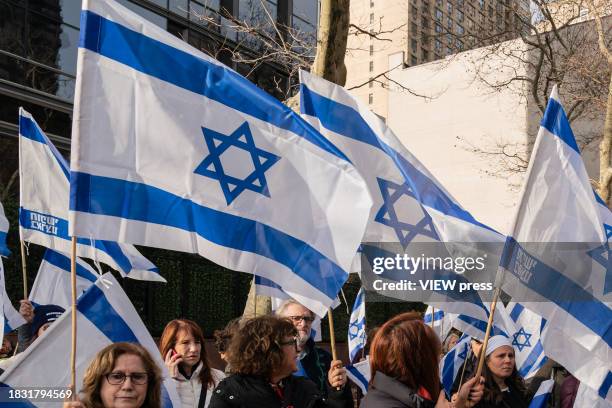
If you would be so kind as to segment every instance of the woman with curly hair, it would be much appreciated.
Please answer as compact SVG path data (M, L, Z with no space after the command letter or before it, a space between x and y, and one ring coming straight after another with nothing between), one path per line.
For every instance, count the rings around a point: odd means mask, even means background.
M342 391L332 391L324 401L314 382L304 377L297 377L292 375L297 369L298 345L297 331L289 320L271 316L263 316L247 320L233 336L226 354L232 375L222 381L214 391L209 408L325 408L343 407Z
M211 368L207 359L203 333L198 324L193 321L185 319L175 319L167 324L160 338L160 351L170 374L175 383L183 408L207 408L212 395L212 391L225 375L222 371Z
M388 321L378 329L370 346L370 361L371 377L368 392L361 403L361 408L428 408L441 407L466 408L473 407L483 395L483 386L473 379L465 383L454 397L452 403L448 402L441 388L438 365L441 345L436 333L424 323L420 314L415 312L399 314Z
M161 370L155 363L148 351L138 344L119 342L110 345L101 350L95 357L87 369L83 381L83 387L79 395L80 400L63 403L65 408L161 408Z
M515 362L515 354L510 339L500 335L489 338L485 354L486 356L483 372L485 379L484 397L475 408L492 408L496 407L511 408L527 408L529 405L529 399L526 395L526 388L522 379L518 373Z

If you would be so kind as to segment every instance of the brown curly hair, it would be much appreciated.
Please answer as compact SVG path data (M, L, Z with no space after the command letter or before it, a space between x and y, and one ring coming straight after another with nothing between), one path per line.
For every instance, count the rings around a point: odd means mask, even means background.
M239 330L241 322L241 317L230 320L224 328L220 330L215 330L213 334L215 341L215 346L218 353L223 353L227 352L231 340L235 333Z
M261 316L247 320L233 336L228 349L227 354L231 372L240 374L260 376L269 379L275 369L281 367L284 359L284 353L280 344L287 337L297 337L297 331L289 320L271 316Z
M162 380L160 368L156 364L148 351L138 344L123 342L119 342L110 345L99 351L90 364L86 371L83 381L82 396L81 400L84 406L88 408L104 408L100 394L101 385L105 375L111 373L118 358L122 355L126 354L138 356L142 361L148 376L147 393L142 408L161 408L161 384Z

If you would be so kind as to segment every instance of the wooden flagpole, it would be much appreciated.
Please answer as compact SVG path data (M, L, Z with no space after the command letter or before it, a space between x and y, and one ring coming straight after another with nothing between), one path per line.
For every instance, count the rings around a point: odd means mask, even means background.
M21 256L22 266L23 288L23 292L24 294L23 299L26 300L28 299L28 292L27 273L26 256L25 249L25 245L22 239L20 241Z
M332 352L332 358L334 361L338 359L337 354L335 340L334 324L333 321L332 310L330 307L328 310L328 318L330 333L330 344ZM340 387L338 387L337 390L340 390Z
M72 307L71 324L72 328L71 335L71 358L70 363L71 373L71 377L70 387L72 391L72 400L76 402L76 343L77 325L76 327L77 319L76 296L76 243L77 238L73 235L72 239L71 258L71 295Z
M486 350L488 342L490 336L490 332L493 322L495 311L496 306L500 292L499 286L495 290L490 309L490 313L483 343L479 354L478 365L475 377L478 378L481 376L484 363L486 356Z

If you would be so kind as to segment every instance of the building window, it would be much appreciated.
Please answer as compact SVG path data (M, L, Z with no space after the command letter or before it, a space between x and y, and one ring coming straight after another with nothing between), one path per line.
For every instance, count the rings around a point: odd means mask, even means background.
M457 0L457 6L458 8L462 8L464 5L464 0Z
M443 0L436 0L436 6L441 8L443 5Z
M369 55L372 56L373 56L374 50L374 49L373 45L370 45L369 48Z
M369 88L373 88L374 81L372 77L371 79L370 77L369 82L368 84Z
M371 8L374 7L374 0L370 0L370 6Z
M373 102L374 98L372 93L370 93L368 97L368 100L369 104L373 104Z
M418 28L416 23L412 22L411 25L411 31L413 36L416 36L418 31Z
M423 2L422 7L422 12L425 14L429 14L429 3L425 2Z
M447 55L449 55L453 54L453 51L451 47L447 47Z
M457 19L459 22L463 22L464 20L464 13L462 11L458 10L457 11Z
M411 64L414 65L412 66L417 65L418 61L417 62L417 57L415 55L411 55Z
M484 0L479 0L479 6L482 11L484 8Z
M418 48L417 44L417 40L416 39L412 39L411 42L411 48L412 52L416 53Z
M442 11L438 9L436 9L435 12L435 17L436 21L442 21L443 15Z
M452 15L453 10L453 6L452 3L448 2L447 4L447 8L448 14Z
M453 22L452 18L451 17L447 17L447 28L448 26L449 30L452 30Z
M369 63L369 72L373 72L374 70L374 63L375 62L371 61Z
M428 61L429 59L429 51L427 49L423 48L422 49L422 57L423 61Z
M413 19L416 19L418 14L418 10L416 6L412 5L411 8L411 14Z
M457 49L460 51L462 51L464 49L464 45L462 41L458 39L457 38L456 45Z
M436 39L435 42L435 52L439 54L442 52L442 42L438 39Z
M421 24L422 28L429 28L429 19L427 17L423 16L422 17Z
M457 24L456 29L456 30L459 35L463 35L464 33L464 27L459 24Z
M370 24L373 24L374 22L374 14L372 14L374 13L370 14Z
M441 33L443 32L443 28L441 24L437 23L435 25L435 32L437 33Z

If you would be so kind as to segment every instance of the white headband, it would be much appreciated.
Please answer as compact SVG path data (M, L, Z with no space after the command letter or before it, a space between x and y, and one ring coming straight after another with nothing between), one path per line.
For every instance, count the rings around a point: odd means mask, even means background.
M497 335L490 338L489 339L487 344L486 353L485 355L488 356L495 350L500 347L504 346L508 346L512 347L512 344L509 338L499 335Z

